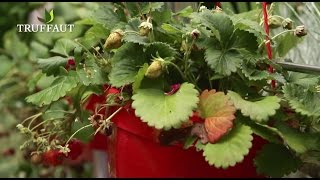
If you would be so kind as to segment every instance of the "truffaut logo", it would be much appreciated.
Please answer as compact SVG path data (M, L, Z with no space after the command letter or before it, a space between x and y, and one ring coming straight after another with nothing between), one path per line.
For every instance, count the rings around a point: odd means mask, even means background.
M54 15L54 11L52 8L49 13L45 8L44 18L38 17L37 17L40 22L45 23L43 24L17 24L18 32L68 32L72 32L75 25L73 24L53 24L55 25L49 24L53 22L55 17Z
M45 8L45 13L44 17L45 19L38 17L37 17L40 22L48 24L52 22L54 19L54 13L53 8L49 13Z

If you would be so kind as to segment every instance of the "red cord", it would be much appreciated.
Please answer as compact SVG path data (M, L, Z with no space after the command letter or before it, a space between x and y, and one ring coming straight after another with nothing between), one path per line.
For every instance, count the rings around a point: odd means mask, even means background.
M269 60L272 60L272 56L271 45L269 37L269 32L268 19L267 8L267 4L266 2L262 2L262 7L264 18L264 23L265 31L267 35L265 40L269 42L267 43L266 44L267 53ZM272 80L271 85L273 89L275 88L276 84L275 80ZM274 72L274 70L272 66L270 64L269 68L269 72L272 73Z

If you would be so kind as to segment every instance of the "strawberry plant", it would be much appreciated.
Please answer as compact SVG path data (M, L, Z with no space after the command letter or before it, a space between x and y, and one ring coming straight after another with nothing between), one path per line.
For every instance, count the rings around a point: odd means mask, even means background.
M43 73L54 78L51 86L27 97L25 101L39 106L39 113L27 119L17 127L30 138L25 144L32 144L38 147L38 152L59 151L67 156L72 148L68 145L74 137L84 140L93 134L102 133L110 134L113 128L113 117L121 111L134 110L135 115L148 125L162 134L173 132L170 139L164 139L166 146L177 142L184 143L184 148L195 147L198 151L202 151L205 160L214 167L226 169L242 162L252 146L253 134L269 141L257 154L254 161L258 173L273 177L280 177L298 169L306 157L319 154L320 147L319 130L319 77L285 70L273 60L269 60L267 54L272 50L275 59L281 59L291 47L285 47L287 41L293 39L295 43L300 42L307 33L305 27L273 13L274 2L269 7L263 17L262 8L238 14L227 12L220 8L209 9L202 5L191 11L187 8L176 13L164 8L162 2L128 2L124 3L104 3L88 18L75 22L88 27L87 31L73 40L59 39L51 51L56 54L52 57L37 60ZM267 34L263 25L273 28L283 28L279 34ZM41 118L41 122L31 129L27 126ZM265 50L267 44L271 45L269 50Z
M13 3L5 2L1 4L1 15L0 24L2 31L0 34L1 39L0 48L1 53L0 58L1 63L0 70L0 113L2 117L0 125L0 143L4 144L0 149L0 177L40 177L43 171L48 171L51 177L62 177L59 173L69 168L72 173L74 166L82 166L90 168L90 164L84 163L80 165L75 163L73 165L65 164L65 169L58 167L46 167L42 166L44 164L42 153L33 153L38 150L36 146L29 146L21 150L19 148L25 141L27 137L21 135L17 130L15 126L38 111L38 107L24 101L25 97L48 87L54 78L45 76L37 66L37 58L47 58L51 56L49 51L53 46L56 40L63 37L66 39L70 38L80 32L83 27L78 27L72 35L67 33L63 34L54 34L32 33L20 33L17 29L17 24L25 24L32 23L32 13L49 4L41 3ZM68 3L64 4L54 3L53 6L56 11L55 20L60 21L60 23L69 22L80 18L77 12L81 9L83 16L87 5L73 4ZM30 129L35 128L37 131L37 126L40 121L36 120L30 124ZM36 23L40 23L37 19Z

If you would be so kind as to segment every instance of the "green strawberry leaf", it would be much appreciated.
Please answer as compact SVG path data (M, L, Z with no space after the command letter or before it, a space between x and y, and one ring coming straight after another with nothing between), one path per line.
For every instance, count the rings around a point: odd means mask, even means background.
M248 19L238 17L237 15L231 17L232 20L236 29L238 29L242 30L247 31L254 34L257 38L263 39L264 38L266 34L262 26L260 26L258 22Z
M198 138L195 136L188 136L185 140L183 148L186 149L187 149L193 146L193 144Z
M98 44L101 40L101 39L105 40L108 36L110 32L103 26L100 24L94 24L90 29L86 31L84 35L80 40L81 44L87 48L90 49Z
M193 13L193 8L190 6L188 6L183 9L174 14L175 15L182 17L187 17Z
M196 15L196 16L194 19L199 21L205 26L212 30L217 30L219 34L219 38L218 38L221 44L221 47L225 48L229 42L230 38L231 39L234 29L234 25L229 16L224 13L213 13L209 10L204 10L204 11Z
M52 75L57 76L60 72L60 67L65 67L67 63L68 59L68 58L63 57L59 56L55 56L45 59L38 59L38 63L43 72L49 76Z
M80 140L85 143L89 143L92 138L93 138L92 134L93 135L95 131L93 127L91 126L88 127L84 129L80 131L82 132L76 134L74 137L75 138ZM87 120L87 121L80 122L82 121L77 121L73 122L71 130L71 133L73 133L80 129L80 128L90 124L90 121ZM82 116L86 119L89 117L89 113L87 111L85 115Z
M150 12L154 12L153 11L161 9L164 5L164 2L148 2L150 3L145 3L141 10L142 15L143 14L146 14Z
M285 122L276 122L275 126L281 134L281 135L288 146L294 150L299 153L304 153L311 150L319 150L320 148L320 133L307 133L301 132L288 126L283 123Z
M240 55L237 51L233 50L228 51L224 52L220 50L215 49L214 47L209 45L205 52L205 59L210 67L217 73L223 75L227 76L231 75L232 72L236 72L237 68L239 68L241 63L242 59Z
M254 160L255 165L257 168L258 173L261 173L265 175L270 176L273 178L280 178L288 174L297 170L301 164L301 160L297 157L284 146L279 144L267 144L265 145L264 145L261 151L259 151L255 159Z
M175 94L171 95L165 95L164 91L157 89L139 89L136 94L132 96L133 101L132 106L135 110L135 114L140 117L142 121L148 123L148 125L154 127L158 129L162 129L168 130L173 127L174 128L179 128L182 123L188 121L190 115L192 115L193 111L197 106L198 100L198 91L195 89L193 84L187 83L183 83L180 88Z
M145 52L144 54L143 49L140 45L132 43L127 43L123 45L116 51L116 52L111 61L112 65L113 66L109 75L110 82L113 86L118 87L134 82L136 76L140 68L146 61Z
M60 98L66 95L66 93L70 91L78 85L79 80L77 75L75 71L70 71L68 75L57 78L52 84L51 86L41 91L26 97L26 101L30 103L32 103L41 107L41 106L50 104L52 102L56 101Z
M91 83L92 85L105 84L107 81L107 74L104 73L101 68L100 69L96 63L95 64L94 56L88 55L85 62L85 71L84 68L80 66L77 70L77 73L79 77L80 82L86 86L89 86Z
M138 18L131 18L125 28L126 32L123 38L123 41L128 42L136 43L141 45L145 45L149 43L149 41L148 37L139 35L139 25L141 24L141 20Z
M276 51L280 58L281 57L285 57L286 54L300 42L301 42L303 38L300 38L290 33L288 33L282 36L278 36L275 40L277 43Z
M166 33L173 35L178 35L176 36L180 35L181 36L183 32L182 31L182 30L177 27L174 26L176 25L170 24L165 23L161 25L161 27L165 32Z
M114 8L112 4L110 3L105 3L100 5L99 4L99 8L93 11L92 15L91 16L92 20L103 25L103 26L107 27L107 29L111 30L118 25L121 21L120 17L116 14L118 13L114 13Z
M169 22L170 21L172 17L172 13L170 9L167 9L162 11L155 10L157 11L152 12L153 22L156 22L158 26L159 25L160 25L166 22Z
M234 114L236 110L232 103L229 99L230 98L223 93L225 92L217 92L214 90L206 90L201 93L200 97L199 108L200 116L205 119L205 130L207 131L208 137L210 143L214 143L217 141L227 133L233 126L233 122L235 118Z
M72 40L63 38L64 39L61 39L57 40L55 44L53 49L49 51L66 57L69 57L69 53L75 48L79 45L78 44Z
M237 29L234 33L230 42L233 42L229 44L229 48L230 47L233 49L244 49L250 52L255 53L258 48L258 46L257 37L253 36L255 35L247 31ZM249 42L251 43L248 43Z
M228 96L230 97L234 104L237 109L241 110L241 112L244 116L248 116L253 120L260 122L264 122L268 120L270 116L271 116L275 115L276 111L276 110L280 108L280 100L281 99L276 96L269 96L265 97L261 100L253 102L242 99L242 97L238 94L237 93L232 91L228 91Z
M309 116L320 117L320 93L318 92L311 91L311 90L303 86L295 84L287 84L283 86L283 91L285 99L288 101L290 106L297 112L298 112L303 115Z
M132 88L134 95L140 87L143 79L144 79L145 75L146 72L149 66L146 62L139 70L136 76L135 77L134 83L132 84Z
M173 57L177 54L176 50L169 45L169 44L161 42L153 42L155 43L151 43L148 45L146 50L147 58L150 59L157 56L157 52L161 58L172 57Z
M148 40L149 41L147 37L146 36L142 36L136 33L139 33L137 32L127 32L124 36L122 40L126 42L130 42L135 43L142 45L144 45L148 44Z
M254 134L255 134L270 142L275 143L281 143L280 137L279 135L280 133L276 128L272 127L252 121L250 118L246 117L245 117L240 113L236 115L237 119L237 121L242 121L240 122L250 127Z
M204 146L203 151L203 155L205 156L205 160L211 165L213 165L217 168L221 168L225 169L231 166L235 166L239 162L243 162L244 156L248 154L249 150L252 146L251 140L253 140L252 133L250 127L237 123L229 133L216 143L214 144L209 143Z
M31 61L37 61L37 59L41 57L42 58L46 58L50 57L49 52L49 51L48 47L42 44L37 41L32 41L30 44L30 49L28 57Z
M296 72L288 72L288 82L303 86L307 88L311 86L317 86L320 80L319 76L315 75L308 74Z
M251 67L244 63L243 63L241 67L242 71L242 72L246 78L247 77L249 80L253 81L257 81L265 79L268 79L269 75L268 71L264 70L260 71L262 70L258 70L255 68Z

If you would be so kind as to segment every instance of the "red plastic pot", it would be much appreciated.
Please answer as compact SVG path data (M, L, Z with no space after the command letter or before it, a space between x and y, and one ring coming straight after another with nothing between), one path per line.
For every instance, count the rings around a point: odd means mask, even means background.
M157 131L141 121L140 119L135 116L133 109L122 109L113 119L114 124L113 133L107 140L108 145L107 149L109 160L109 174L113 177L121 178L132 177L151 177L155 178L160 177L183 177L192 178L197 177L226 178L262 178L263 176L257 174L255 166L253 164L253 159L256 153L266 142L259 137L255 136L253 142L253 146L250 150L249 154L245 157L243 162L236 165L225 170L216 168L208 164L203 157L202 152L198 152L193 148L186 150L178 146L165 146L158 144L154 137Z

